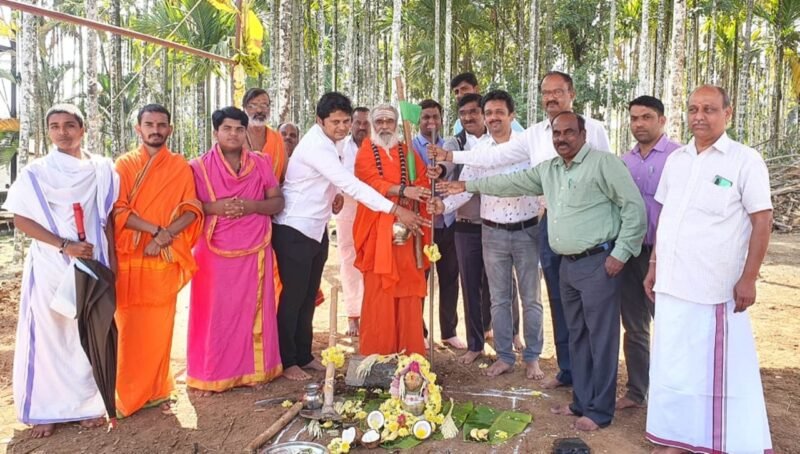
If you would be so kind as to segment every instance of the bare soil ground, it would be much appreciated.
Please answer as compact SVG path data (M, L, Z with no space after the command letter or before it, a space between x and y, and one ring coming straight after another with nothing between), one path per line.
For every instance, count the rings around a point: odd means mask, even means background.
M177 385L175 415L164 416L156 409L146 409L120 423L117 429L108 433L102 429L85 430L76 425L63 425L48 439L30 439L30 429L16 420L12 398L11 380L20 274L9 262L10 236L0 237L0 427L0 449L12 453L215 453L238 452L283 413L283 409L277 405L260 410L252 404L257 400L278 397L298 398L304 386L280 377L262 390L238 389L207 398L190 397L185 390L185 343L188 294L181 294L173 350L173 366ZM490 380L482 376L477 363L468 367L456 363L459 352L439 347L436 352L434 369L444 387L444 397L489 404L499 409L515 409L532 413L535 419L528 431L497 448L458 441L425 442L414 452L447 453L507 452L548 453L555 438L580 436L597 453L647 453L653 448L643 437L646 414L644 409L620 411L611 426L592 434L579 433L571 428L572 418L551 415L548 409L553 403L569 401L570 390L561 389L549 392L547 397L514 398L507 392L514 388L537 389L537 382L525 379L523 367L519 367L512 373ZM758 288L758 303L751 309L775 453L800 453L799 431L800 427L800 298L800 235L774 235ZM326 303L318 309L315 321L315 351L321 350L327 341L328 307ZM556 370L548 310L546 310L543 369L550 377ZM296 419L278 436L278 441L309 439L302 421ZM333 245L322 288L326 294L338 274L337 256ZM618 391L622 394L626 380L624 364L621 356ZM347 348L357 350L357 342L342 336L339 342ZM342 306L339 310L339 333L344 331L346 317ZM485 395L495 389L494 396Z

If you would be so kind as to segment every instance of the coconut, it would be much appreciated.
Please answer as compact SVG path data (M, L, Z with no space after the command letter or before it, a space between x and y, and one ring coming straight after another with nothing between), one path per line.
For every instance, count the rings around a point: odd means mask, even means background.
M380 443L380 435L377 430L371 429L364 433L361 438L361 443L365 448L370 449L376 448Z
M385 422L385 418L382 412L378 410L373 410L375 411L370 412L367 418L367 426L371 429L376 431L380 430L383 426Z
M355 427L350 427L342 431L341 436L342 440L346 442L352 446L356 440L357 432Z
M424 440L430 437L433 431L430 423L426 420L420 420L415 422L412 429L412 432L415 437L420 440Z

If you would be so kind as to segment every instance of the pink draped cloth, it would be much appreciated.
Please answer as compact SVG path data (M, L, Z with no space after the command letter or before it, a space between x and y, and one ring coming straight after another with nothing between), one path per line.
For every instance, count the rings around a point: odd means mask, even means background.
M187 372L187 385L196 389L219 392L238 386L267 382L282 374L282 368L279 350L273 276L273 256L271 242L271 217L257 214L252 214L236 219L210 215L205 218L202 236L193 253L199 267L192 281L188 333ZM190 162L194 175L198 199L204 203L235 197L254 200L263 200L267 190L278 185L269 158L247 151L242 151L240 172L236 174L226 161L217 144L210 151Z

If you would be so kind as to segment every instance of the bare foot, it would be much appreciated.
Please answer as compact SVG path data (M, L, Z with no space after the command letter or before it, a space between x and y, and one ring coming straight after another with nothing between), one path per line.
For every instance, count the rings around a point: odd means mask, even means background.
M450 346L450 347L461 350L462 349L467 349L467 344L462 340L456 336L446 339L443 340L443 343Z
M325 371L326 369L319 360L314 359L310 362L302 366L300 366L304 369L308 369L316 371Z
M485 340L489 340L493 338L493 330L490 329L490 330L484 332L484 338Z
M570 404L564 404L556 406L550 408L551 413L558 415L567 416L577 416L571 409L569 405Z
M209 397L215 394L211 391L203 390L195 388L187 387L188 391L192 396L204 398L205 397Z
M544 389L553 389L564 386L568 386L558 381L555 377L542 382L541 387Z
M298 366L295 365L288 368L283 371L283 376L290 380L297 381L303 381L308 380L312 377L304 371Z
M582 416L575 421L574 426L575 429L583 431L594 431L600 428L596 423L586 416Z
M525 349L525 346L520 336L518 334L513 337L513 347L515 351L521 351Z
M620 397L616 402L615 409L619 410L631 408L645 408L645 404L639 404L627 397Z
M474 362L475 360L483 355L483 351L468 351L459 357L458 361L462 364L468 365Z
M33 425L32 429L30 434L31 438L43 438L50 437L55 431L55 424L39 424L37 425Z
M348 328L345 335L352 337L359 337L359 317L348 317Z
M93 428L102 427L106 425L107 421L105 417L100 417L98 418L83 420L79 421L79 425L83 428L89 429Z
M541 369L539 365L539 360L534 360L526 363L526 377L529 379L540 380L544 378L544 373Z
M168 416L176 414L173 410L171 401L167 401L160 404L159 403L159 408L162 414Z
M514 366L504 362L504 361L498 359L490 366L484 371L484 375L491 377L495 377L505 373L513 371Z

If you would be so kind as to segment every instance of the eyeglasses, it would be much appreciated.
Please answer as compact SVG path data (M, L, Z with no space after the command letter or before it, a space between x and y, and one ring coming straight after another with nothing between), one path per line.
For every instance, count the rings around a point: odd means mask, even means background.
M560 89L548 90L542 90L541 93L543 97L548 97L552 96L557 97L563 97L566 93L567 91L563 89L559 88Z
M252 110L265 110L270 108L270 104L269 103L257 104L250 103L246 105L246 108Z

